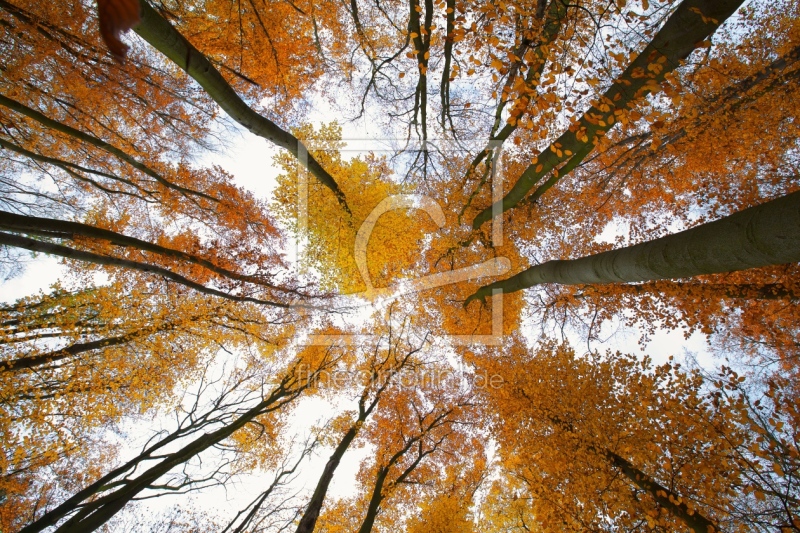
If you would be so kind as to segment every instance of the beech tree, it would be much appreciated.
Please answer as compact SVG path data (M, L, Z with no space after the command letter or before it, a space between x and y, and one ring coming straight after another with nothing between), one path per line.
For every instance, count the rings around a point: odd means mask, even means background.
M465 305L475 298L483 299L495 289L512 292L544 283L582 284L649 281L673 278L683 278L800 261L800 246L796 237L800 226L800 193L796 192L710 223L695 227L677 234L623 249L610 251L571 261L556 261L534 266L511 278L485 286L466 300Z
M150 498L175 496L175 508L163 515L172 530L340 532L345 531L800 531L798 386L800 177L800 7L794 2L723 0L506 1L408 0L186 2L138 0L52 3L0 0L0 271L12 276L31 255L55 255L69 272L59 283L0 308L0 531L157 530L137 515ZM258 197L213 161L238 127L279 151L270 163L280 172L270 197ZM701 335L714 359L685 357L676 344L672 358L653 362L647 353L656 334ZM233 495L244 478L258 487L224 508L216 489ZM362 455L346 496L342 467L357 449ZM347 133L360 126L384 144L380 151ZM126 427L156 434L143 444Z

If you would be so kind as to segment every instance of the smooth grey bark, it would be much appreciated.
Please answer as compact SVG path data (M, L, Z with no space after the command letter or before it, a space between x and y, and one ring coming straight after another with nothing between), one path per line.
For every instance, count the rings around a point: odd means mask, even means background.
M666 289L676 289L687 297L702 298L727 299L762 300L800 300L800 293L793 286L780 283L766 283L762 284L754 283L715 283L693 282L680 282L668 281L666 286L663 281L655 281L647 283L616 285L615 294L639 296L662 293ZM580 297L587 296L588 292L584 292Z
M465 306L475 299L483 300L492 294L492 289L500 289L504 292L513 292L545 283L554 283L570 285L649 281L728 272L800 261L800 190L714 221L671 235L636 245L572 260L555 260L531 267L510 278L481 287L465 301Z
M733 14L744 0L684 0L646 47L602 96L599 103L591 107L578 122L538 155L537 160L528 167L498 205L504 212L519 205L538 182L553 171L552 176L537 188L527 201L534 202L560 179L571 172L595 147L595 142L614 126L614 112L647 95L704 40L716 31L720 24ZM478 229L492 217L493 206L489 206L475 217L472 228ZM653 63L661 65L662 70L656 74L647 69ZM579 140L579 132L585 132L587 141Z
M345 197L334 179L306 149L304 145L294 136L270 120L256 112L245 103L211 63L206 56L198 50L145 0L140 0L142 20L134 29L137 34L181 68L202 87L205 91L230 117L253 133L287 150L294 155L319 182L332 191L343 208L349 212Z

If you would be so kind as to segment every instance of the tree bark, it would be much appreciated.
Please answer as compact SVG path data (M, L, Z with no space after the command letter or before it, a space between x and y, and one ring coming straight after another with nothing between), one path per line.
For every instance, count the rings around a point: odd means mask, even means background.
M571 285L650 281L673 278L684 278L706 274L722 273L800 261L800 190L790 194L744 210L718 220L671 235L636 245L572 260L554 260L530 268L510 278L481 287L465 301L465 306L475 299L485 300L495 288L507 292L513 292L545 283L555 283Z
M617 468L634 484L651 495L656 502L682 521L696 533L715 533L720 531L717 525L702 514L688 507L680 495L662 485L643 472L621 456L608 449L594 446L590 444L586 447L593 452L608 460L612 466ZM564 422L557 417L550 416L550 421L555 425L569 432L573 431L569 424Z
M326 465L303 515L299 522L295 533L313 533L329 486L335 472L343 456L357 435L363 424L377 406L382 395L389 385L393 376L405 366L411 356L421 348L410 349L401 359L395 361L395 365L389 366L381 371L378 367L373 367L371 380L362 393L358 403L358 416L355 422L344 435L326 464ZM372 387L385 372L386 380L374 390L374 398L367 400ZM394 350L390 348L389 355L381 363L386 363Z
M391 465L387 465L379 470L370 500L368 505L367 512L358 533L370 533L374 525L375 520L377 517L380 505L384 498L382 491L386 479Z
M130 334L96 340L83 343L76 343L62 349L49 352L40 355L23 357L7 361L0 362L0 373L34 368L45 364L59 361L71 356L102 348L116 346L126 344L138 336L150 332L146 330L139 330Z
M109 230L77 222L15 214L0 210L0 229L16 232L21 232L38 235L50 235L63 234L65 238L73 238L75 234L88 238L105 240L115 245L154 253L166 257L198 265L203 267L221 276L234 280L256 284L278 290L283 289L268 282L262 277L243 274L221 267L202 257L176 249L166 247Z
M702 41L715 32L719 25L737 10L744 0L684 0L653 39L604 94L599 103L593 106L548 148L540 152L536 160L523 173L512 188L497 205L504 212L517 206L540 180L553 171L552 176L535 190L529 201L535 201L561 178L573 170L595 147L600 138L613 126L616 120L615 111L622 110L631 103L658 89L667 74L675 69ZM489 206L475 217L472 228L478 229L493 216L493 206ZM647 68L652 65L659 65L654 73Z
M310 501L296 529L296 533L313 533L329 486L335 472L344 454L357 435L360 425L366 417L359 417L358 422L349 429L337 446L334 452L327 462Z
M376 480L365 517L359 529L358 533L371 533L373 527L382 503L386 496L383 491L386 480L392 466L400 460L414 444L419 442L418 438L415 438L410 441L388 461L386 465L379 469ZM414 462L401 473L395 481L395 484L403 482L419 465L423 458L433 452L434 449L423 452L421 443L419 444L420 450L418 455Z
M319 182L332 191L343 208L349 213L345 197L334 179L306 149L304 145L295 137L270 120L251 109L240 97L205 56L198 50L145 0L140 0L142 20L134 29L137 34L181 68L201 86L205 91L230 117L253 133L287 150L294 155Z
M780 283L767 283L763 284L755 283L719 283L656 281L639 284L622 284L614 286L614 294L638 296L650 294L661 294L668 288L668 295L685 296L691 298L699 298L759 300L800 300L800 293L791 286ZM584 292L582 296L589 295ZM678 292L673 292L675 288ZM588 287L596 287L592 285Z

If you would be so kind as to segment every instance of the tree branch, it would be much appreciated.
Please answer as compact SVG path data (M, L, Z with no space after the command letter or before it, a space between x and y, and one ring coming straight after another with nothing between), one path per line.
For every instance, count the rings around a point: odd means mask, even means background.
M350 213L345 197L334 179L307 150L305 146L295 137L270 120L251 109L238 95L206 57L198 50L145 0L140 0L143 21L133 29L137 34L181 68L200 85L213 100L232 118L254 134L266 139L292 153L309 172L323 185L332 191L343 208Z

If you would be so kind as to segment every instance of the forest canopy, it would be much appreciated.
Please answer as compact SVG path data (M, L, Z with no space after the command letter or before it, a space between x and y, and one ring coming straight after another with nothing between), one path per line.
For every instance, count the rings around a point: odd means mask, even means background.
M794 0L528 0L187 0L0 1L0 273L7 288L32 260L55 256L65 268L63 279L17 300L0 301L0 532L459 532L587 531L692 532L800 531L800 72L800 6ZM258 166L277 175L262 195L215 162L245 133L261 142Z

